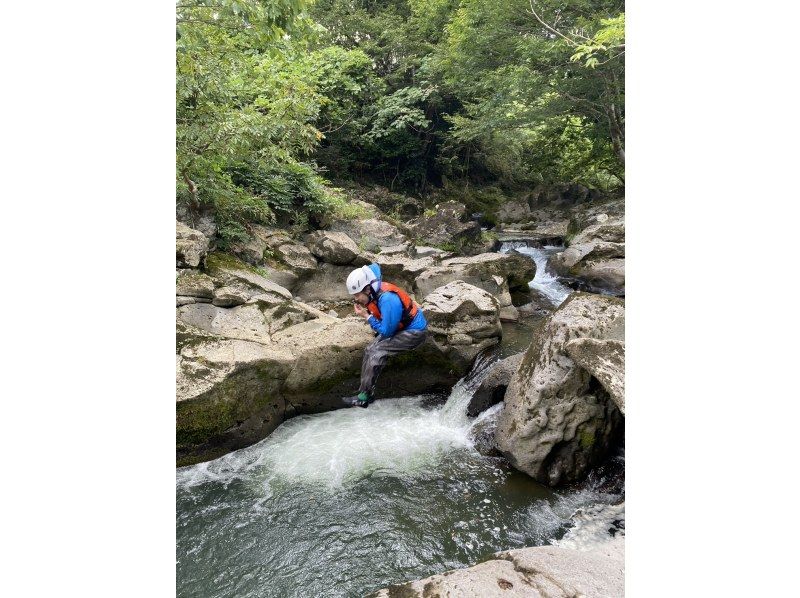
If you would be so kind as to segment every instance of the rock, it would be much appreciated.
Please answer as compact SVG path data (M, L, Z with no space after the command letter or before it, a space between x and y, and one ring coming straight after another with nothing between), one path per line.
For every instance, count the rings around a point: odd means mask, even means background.
M211 277L196 270L190 269L182 269L178 271L176 278L176 295L208 299L213 298L215 285Z
M191 296L186 296L176 295L176 306L180 307L180 306L198 303L209 303L212 301L210 299Z
M625 259L612 259L610 260L589 260L581 263L577 269L573 269L575 272L575 277L584 281L590 285L590 289L599 289L621 296L625 295Z
M351 301L352 297L348 293L345 284L347 277L352 270L353 266L339 266L322 262L311 277L299 283L295 290L296 295L304 301L321 301L326 302Z
M520 318L520 314L516 307L512 305L501 308L499 314L501 321L506 322L518 322Z
M398 596L413 598L433 597L468 598L474 597L491 598L523 597L532 598L617 598L625 595L625 560L624 537L620 536L591 550L582 551L556 546L544 546L525 548L496 553L488 560L468 568L449 571L422 579L389 587L370 594L368 598L388 598Z
M176 202L176 219L187 226L200 232L213 243L217 233L217 226L214 217L213 209L203 206L198 209L190 208L187 204L180 202Z
M591 375L598 379L614 401L621 413L625 415L624 396L625 358L625 346L624 341L611 339L601 340L589 338L580 338L568 342L565 346L567 354L581 367L588 371Z
M263 263L260 268L264 273L267 279L291 292L295 290L301 277L287 269L275 267L267 263ZM308 276L308 271L304 273Z
M275 303L280 303L293 298L291 292L272 281L268 280L251 267L229 255L220 253L212 253L206 259L206 269L210 276L217 280L220 286L228 286L249 297L257 295L267 295L272 296Z
M211 340L184 346L177 358L176 448L178 465L185 465L213 458L256 442L271 432L284 420L285 402L279 393L280 380L287 375L292 362L291 355L270 348L262 344L239 340Z
M492 406L502 401L511 378L518 368L522 360L524 353L518 353L497 362L475 392L467 408L467 415L473 417Z
M574 245L578 245L595 241L603 241L611 243L625 243L625 231L624 218L618 218L613 220L607 220L590 226L577 233L570 241L570 246Z
M393 246L385 247L381 249L378 257L379 259L385 256L411 256L415 255L414 248L410 241Z
M481 229L479 223L475 221L464 221L466 217L466 210L464 204L453 201L437 204L435 216L424 216L414 219L409 226L413 235L427 244L438 246L472 242L480 238Z
M509 223L520 222L529 220L531 213L530 207L526 201L512 200L502 204L497 211L497 221L503 223Z
M177 267L186 267L195 268L199 267L209 248L209 239L201 232L191 228L180 222L176 221L176 261Z
M444 250L438 248L425 246L416 246L415 251L416 258L431 257L445 258L451 256L452 254Z
M179 321L220 337L258 342L266 344L270 344L270 332L263 313L257 306L243 306L227 309L204 303L197 303L183 306L177 309L177 317Z
M428 321L428 328L436 347L449 359L463 368L468 368L477 354L487 347L497 344L502 334L499 316L499 306L497 300L489 293L477 287L458 280L436 289L427 296L424 303L421 307Z
M352 239L361 251L374 252L380 252L382 248L395 246L407 242L407 238L396 226L377 218L368 218L355 220L335 220L330 227L330 231L344 233Z
M223 286L215 290L212 305L220 307L232 307L245 304L250 299L252 295L234 287Z
M314 272L317 266L317 260L303 244L291 238L285 231L278 229L273 229L258 225L252 225L251 230L252 240L246 245L235 246L238 250L246 255L250 252L251 257L257 258L259 249L261 253L260 262L251 262L255 265L266 262L276 269L287 269L295 275L301 278Z
M427 268L416 277L415 286L417 297L424 298L435 289L454 280L461 280L489 292L497 298L501 307L511 306L510 290L522 287L527 291L529 281L533 279L536 267L534 261L517 254L486 253L475 256L452 258L442 261L440 266L432 266Z
M361 252L358 247L348 235L342 232L316 231L306 237L306 241L312 254L324 262L339 265L349 265L360 266L369 264L370 260L361 256Z
M380 256L378 262L381 268L382 274L382 279L398 285L411 295L421 301L414 283L422 273L436 264L435 259L431 257L413 258L395 254L396 255Z
M624 234L624 221L619 220L607 220L589 227L575 234L566 250L552 256L548 263L548 268L560 276L570 279L577 283L579 288L595 291L603 291L618 295L625 295L625 283L624 262L625 253Z
M540 322L534 330L533 339L518 370L512 378L505 395L505 406L499 415L495 438L498 447L515 467L543 483L553 486L580 481L591 467L607 456L622 427L622 416L602 385L568 355L566 345L577 338L618 339L624 323L624 300L612 297L574 292L551 316Z

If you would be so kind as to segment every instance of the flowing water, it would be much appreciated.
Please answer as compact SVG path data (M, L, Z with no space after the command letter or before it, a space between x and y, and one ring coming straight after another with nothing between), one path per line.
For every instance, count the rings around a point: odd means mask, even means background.
M454 387L448 399L426 396L379 400L366 409L354 408L290 419L262 442L207 463L177 470L177 595L201 597L286 597L361 596L382 587L477 563L497 551L561 541L581 547L602 539L608 517L620 518L619 510L605 513L622 499L617 491L603 489L603 479L594 480L580 489L552 491L509 467L502 458L481 454L476 447L479 436L492 426L500 404L472 420L465 415L466 405L492 365L480 359L468 376ZM599 524L595 511L604 513Z
M565 249L561 246L530 247L524 242L513 241L503 243L499 250L502 254L514 250L533 259L536 265L536 272L533 280L529 282L529 287L544 296L552 305L557 307L568 297L572 290L560 282L556 276L548 272L546 266L550 256Z

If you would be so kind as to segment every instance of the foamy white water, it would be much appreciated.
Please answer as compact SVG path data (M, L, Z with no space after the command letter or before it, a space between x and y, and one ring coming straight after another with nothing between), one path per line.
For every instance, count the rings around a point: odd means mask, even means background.
M624 535L625 505L623 501L619 504L595 504L580 508L572 517L573 526L569 529L561 540L554 542L554 544L567 548L578 550L591 550L608 541L613 537L609 531L613 529L615 535Z
M434 397L423 395L393 399L379 399L366 409L352 408L296 417L284 423L266 439L252 446L224 456L214 461L178 470L178 485L188 486L213 481L225 483L237 478L253 478L254 470L262 470L264 481L276 480L322 484L334 488L377 472L414 477L415 472L426 473L446 455L456 450L475 450L471 432L474 425L497 413L497 409L476 421L466 416L466 408L473 394L492 366L486 358L479 357L470 373L454 386L446 403L434 408L424 405Z
M472 565L497 551L555 542L569 527L589 529L592 522L581 520L593 505L618 502L622 497L600 491L600 484L589 484L585 489L552 491L509 467L502 458L481 454L474 443L489 440L501 402L474 419L465 416L467 404L490 368L487 361L479 361L468 376L455 386L444 406L429 395L377 401L367 409L353 408L295 418L284 423L265 441L210 462L177 470L177 566L178 594L203 598L304 598L311 595L326 598L365 594L372 590L437 572Z
M547 262L552 254L562 251L563 247L554 246L534 247L529 247L522 242L505 242L500 249L500 253L507 253L513 249L532 258L536 265L536 272L533 280L529 282L529 287L537 291L548 299L556 308L568 297L572 290L558 281L557 277L546 271Z

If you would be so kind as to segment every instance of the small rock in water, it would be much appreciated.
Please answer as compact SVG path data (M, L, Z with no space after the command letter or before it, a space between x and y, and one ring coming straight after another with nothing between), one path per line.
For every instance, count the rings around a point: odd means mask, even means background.
M492 502L488 499L484 499L483 502L485 503L489 503Z

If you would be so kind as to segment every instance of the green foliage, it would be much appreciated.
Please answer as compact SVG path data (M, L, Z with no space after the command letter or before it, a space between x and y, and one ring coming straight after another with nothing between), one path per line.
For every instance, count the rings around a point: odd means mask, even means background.
M215 212L222 246L247 239L250 224L262 223L303 228L313 226L328 212L354 217L359 212L321 178L373 180L388 187L422 193L451 181L466 192L461 201L492 218L504 195L536 184L569 181L609 189L624 182L624 7L616 0L328 0L179 0L176 11L176 191L178 201L195 208L211 206ZM476 186L491 189L482 195L473 193Z
M447 117L451 126L439 160L448 175L492 178L508 186L518 183L573 181L595 184L613 175L619 184L624 175L624 63L621 57L624 50L624 17L617 2L581 0L511 1L471 0L463 2L447 27L447 39L436 49L435 69L445 88L460 99L464 109Z

